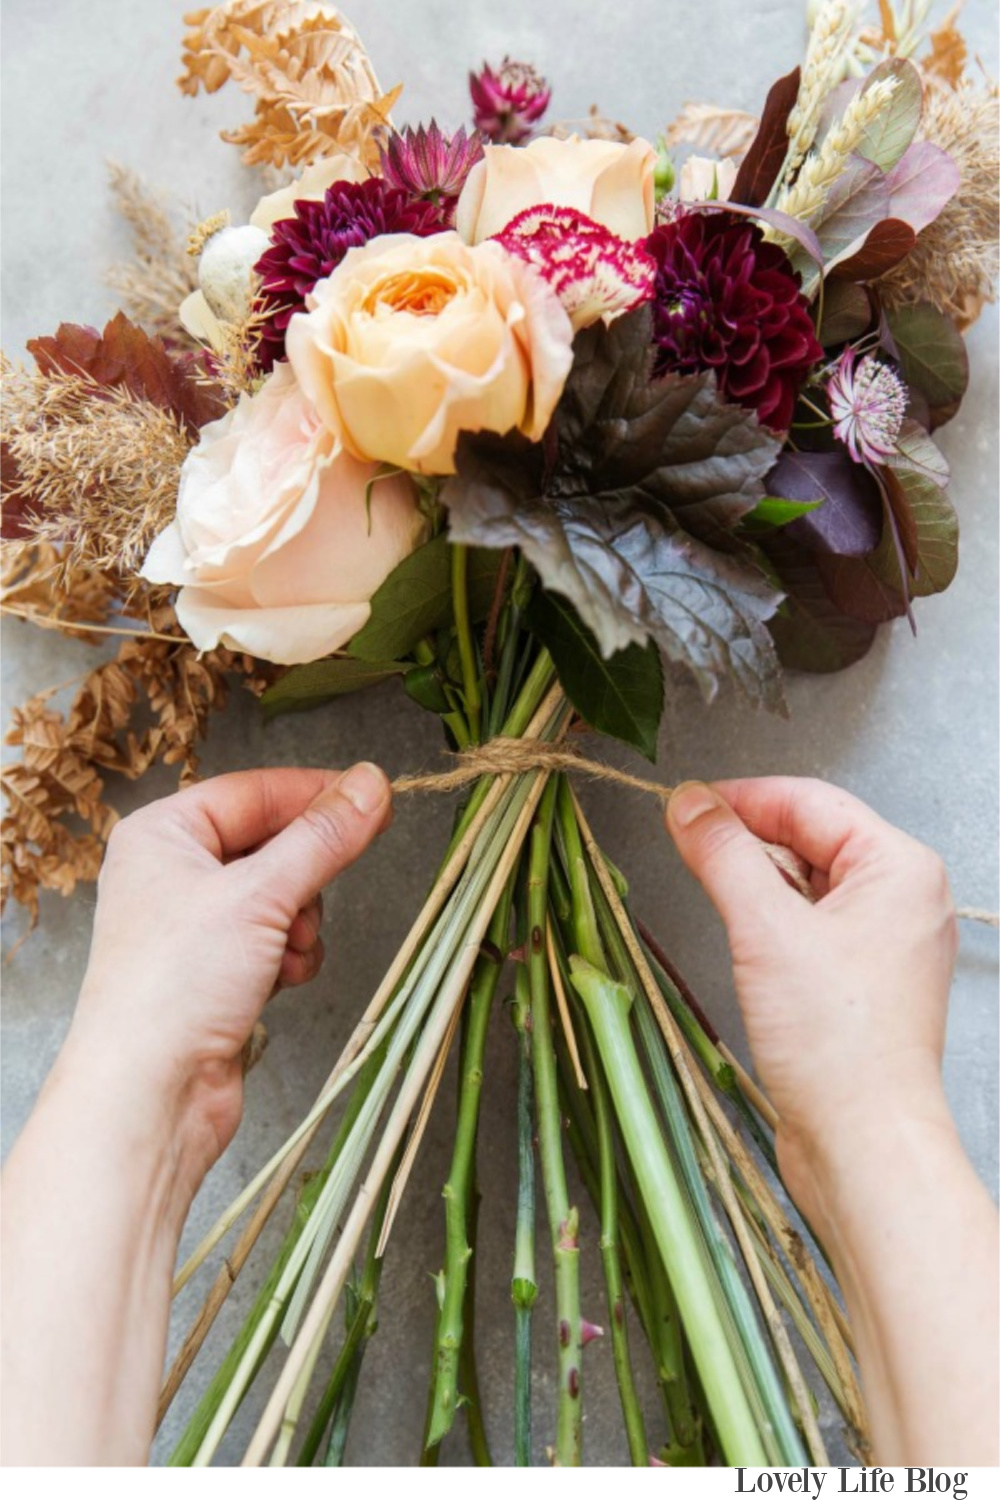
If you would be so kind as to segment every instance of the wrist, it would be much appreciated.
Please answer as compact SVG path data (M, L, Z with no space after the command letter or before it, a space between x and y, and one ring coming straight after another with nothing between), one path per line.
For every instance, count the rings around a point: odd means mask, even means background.
M75 1021L42 1093L42 1107L58 1116L101 1160L109 1170L115 1170L134 1197L143 1199L143 1212L154 1235L176 1246L190 1205L208 1163L201 1165L184 1099L191 1089L184 1079L120 1047L108 1047Z
M912 1066L892 1076L882 1075L869 1089L859 1086L832 1111L805 1129L788 1130L779 1124L777 1143L779 1165L785 1187L831 1255L841 1226L856 1212L863 1211L869 1194L879 1194L888 1174L896 1170L900 1161L942 1142L961 1149L936 1059L917 1059Z

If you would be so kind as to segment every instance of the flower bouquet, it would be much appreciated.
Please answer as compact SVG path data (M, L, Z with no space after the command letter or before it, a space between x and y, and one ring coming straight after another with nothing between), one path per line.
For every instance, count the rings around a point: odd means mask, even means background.
M933 29L923 0L890 0L868 26L851 0L819 5L802 65L773 85L759 117L689 105L655 145L594 113L584 133L545 124L549 87L528 65L509 61L472 75L469 128L395 128L396 90L384 91L354 28L329 4L235 0L189 16L181 87L192 95L234 81L255 100L253 120L226 134L269 179L247 225L222 212L192 228L188 250L133 177L118 172L115 190L137 233L137 262L118 277L124 308L102 331L69 324L30 344L35 370L4 366L4 612L88 637L125 636L60 715L43 692L18 711L8 738L24 755L4 769L3 888L37 917L39 891L95 877L112 820L101 773L141 776L158 759L195 773L197 740L234 677L259 695L266 716L314 708L389 678L440 721L451 761L401 780L398 791L462 791L452 838L411 931L304 1120L178 1271L178 1290L213 1256L219 1272L165 1382L167 1409L272 1213L286 1213L285 1239L231 1348L208 1383L172 1461L208 1464L273 1347L287 1348L245 1461L340 1464L395 1216L452 1048L460 1077L423 1455L431 1463L461 1412L477 1462L489 1462L474 1355L478 1116L491 1012L508 987L520 1055L513 1130L521 1169L511 1231L516 1461L530 1461L533 1362L551 1359L557 1373L556 1463L581 1461L587 1344L603 1331L581 1311L579 1213L567 1152L595 1206L622 1417L632 1463L825 1464L812 1386L826 1385L860 1456L867 1440L849 1328L806 1230L792 1221L776 1181L775 1112L709 1024L676 967L630 910L627 881L596 843L574 788L580 771L664 789L580 757L576 731L585 726L655 757L666 671L691 673L708 699L728 679L755 704L782 710L782 668L832 672L861 658L883 622L907 616L955 576L958 527L934 430L957 411L968 381L962 330L996 289L996 89L973 79L952 17ZM537 1305L536 1191L544 1204L555 1305ZM648 1344L659 1392L655 1411L640 1401L633 1362L636 1342ZM315 1140L326 1152L304 1181L299 1167ZM806 876L775 850L786 876L809 894Z

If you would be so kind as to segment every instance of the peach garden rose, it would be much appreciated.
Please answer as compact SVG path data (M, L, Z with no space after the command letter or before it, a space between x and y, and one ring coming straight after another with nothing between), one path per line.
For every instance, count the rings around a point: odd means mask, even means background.
M534 441L543 436L572 364L572 326L559 301L539 273L495 244L467 247L454 231L427 236L387 235L350 250L331 275L317 284L308 300L309 312L292 317L286 337L287 356L303 389L324 422L356 458L385 462L420 473L442 475L454 472L454 451L461 430L504 433L516 428Z
M280 365L253 396L244 395L232 411L205 427L182 467L176 519L154 541L141 573L151 583L180 585L176 606L179 622L200 650L225 645L276 663L291 664L313 661L345 645L370 618L370 599L389 572L426 538L426 523L419 510L412 480L401 474L376 480L366 504L366 487L376 471L349 455L316 416L287 365Z

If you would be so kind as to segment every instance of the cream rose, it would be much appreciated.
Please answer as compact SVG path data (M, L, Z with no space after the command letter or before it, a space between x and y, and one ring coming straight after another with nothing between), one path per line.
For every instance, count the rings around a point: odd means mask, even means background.
M693 155L682 165L678 185L678 197L683 202L693 202L713 200L728 200L735 182L738 170L736 162L728 157L720 160Z
M470 172L456 207L456 229L466 243L477 244L498 234L518 213L545 203L576 209L626 240L644 238L653 228L655 207L654 173L657 157L654 147L638 137L627 145L605 141L541 137L525 147L486 146L483 159Z
M461 430L504 433L516 427L534 441L544 434L572 363L572 326L557 297L535 270L492 243L470 248L453 231L426 237L387 235L350 250L332 274L317 285L307 301L310 311L291 318L286 339L287 356L304 391L322 420L357 458L382 461L430 475L454 473L454 451Z
M374 470L347 454L309 406L288 366L280 364L256 394L242 397L235 409L206 427L182 466L176 519L155 539L141 574L153 583L180 585L176 611L182 627L201 650L222 644L283 665L315 660L346 644L369 619L371 597L392 569L422 541L427 531L411 482L405 475L376 480L367 505L365 490Z
M324 198L327 188L337 181L362 182L370 175L367 169L352 157L341 152L330 157L322 158L307 167L300 177L284 187L260 199L249 220L251 225L267 233L278 220L293 217L295 201L319 201Z

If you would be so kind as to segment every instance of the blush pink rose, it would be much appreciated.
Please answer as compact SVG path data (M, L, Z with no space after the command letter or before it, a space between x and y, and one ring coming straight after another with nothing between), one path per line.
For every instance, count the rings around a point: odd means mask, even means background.
M466 243L477 244L499 234L518 214L542 204L575 209L626 241L644 238L653 229L655 209L654 172L657 154L652 144L638 137L626 145L607 141L540 137L524 147L486 146L483 159L469 173L456 209L456 229Z
M538 272L494 243L469 247L452 231L423 238L406 234L382 236L350 250L329 277L318 283L306 301L310 312L292 317L286 336L287 357L303 389L324 422L357 458L385 462L432 476L454 473L454 452L460 431L508 432L516 427L533 441L543 436L572 364L572 325L558 299Z
M366 506L366 489L375 469L347 454L311 408L288 366L281 364L253 396L242 396L236 408L205 428L182 466L176 519L154 541L141 572L152 583L180 586L176 609L182 627L201 650L224 645L276 663L291 664L314 661L345 645L369 619L371 597L393 568L425 539L426 527L411 480L405 474L376 480Z

